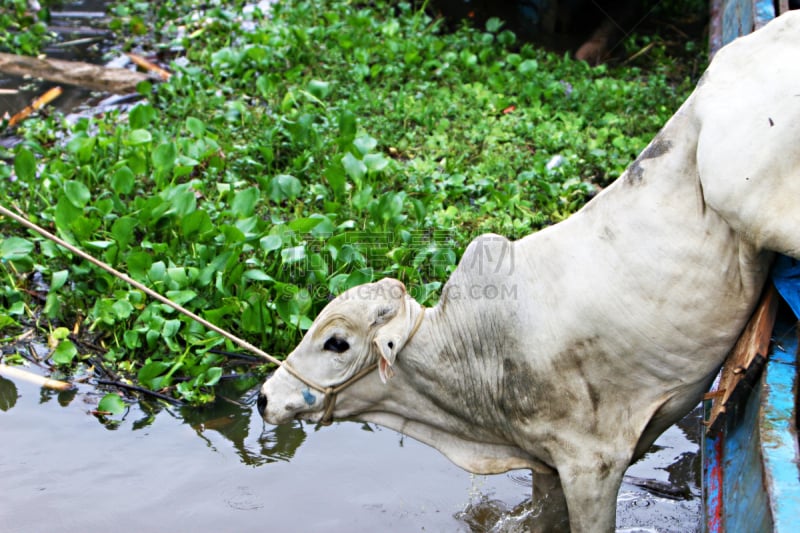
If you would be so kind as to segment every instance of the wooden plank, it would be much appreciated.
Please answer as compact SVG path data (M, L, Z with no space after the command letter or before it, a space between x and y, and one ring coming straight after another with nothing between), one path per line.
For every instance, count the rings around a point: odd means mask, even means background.
M735 403L748 393L759 376L769 352L769 343L775 321L779 297L771 282L766 285L759 303L733 349L724 363L716 391L706 396L714 401L707 424L709 433L720 431L723 414L730 410L734 410Z
M796 390L798 386L798 369L797 364L798 342L796 322L792 321L779 328L786 333L776 337L763 380L764 386L759 415L760 452L764 470L764 485L767 495L776 533L795 533L800 531L800 457L798 447Z
M93 90L109 92L117 94L125 94L135 92L139 82L151 79L147 74L137 72L121 68L108 68L83 62L46 59L4 53L0 53L0 72L20 76L29 76L46 80L78 86Z

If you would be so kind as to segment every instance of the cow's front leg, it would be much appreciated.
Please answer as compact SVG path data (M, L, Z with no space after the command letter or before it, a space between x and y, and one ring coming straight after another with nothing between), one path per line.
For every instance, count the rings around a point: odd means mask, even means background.
M569 531L569 517L566 503L560 479L557 475L542 474L534 472L532 478L532 513L528 524L530 533L548 533Z
M606 458L598 457L593 461L588 463L571 463L564 467L560 467L559 471L569 516L569 522L572 533L606 533L615 531L616 519L616 500L624 473L628 465L627 461L612 461Z

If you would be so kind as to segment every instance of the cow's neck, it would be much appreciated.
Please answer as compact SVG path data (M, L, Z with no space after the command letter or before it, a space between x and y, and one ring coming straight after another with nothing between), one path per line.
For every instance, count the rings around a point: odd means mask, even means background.
M507 421L505 414L492 409L493 402L486 396L494 384L484 380L497 375L498 354L503 350L501 333L488 334L494 327L490 309L484 308L485 313L472 312L476 308L460 309L439 305L427 311L419 330L399 355L395 365L395 375L388 383L386 396L377 406L358 418L394 429L435 447L461 467L476 473L497 473L517 468L530 468L542 472L550 472L548 467L517 447L499 430Z

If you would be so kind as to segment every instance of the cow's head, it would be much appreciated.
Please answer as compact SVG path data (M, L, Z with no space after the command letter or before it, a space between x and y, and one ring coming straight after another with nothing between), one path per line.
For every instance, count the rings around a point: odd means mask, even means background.
M392 376L392 367L399 352L412 334L421 311L419 304L408 295L403 284L395 279L385 279L380 281L351 288L329 303L318 316L300 343L286 360L293 370L308 381L323 388L334 387L346 382L360 371L377 363L376 373L384 383ZM258 401L258 410L267 422L277 424L296 418L314 422L320 421L324 408L324 393L301 381L282 366L262 386ZM376 378L370 375L339 395L333 415L338 418L355 415L371 406L385 394L384 388Z

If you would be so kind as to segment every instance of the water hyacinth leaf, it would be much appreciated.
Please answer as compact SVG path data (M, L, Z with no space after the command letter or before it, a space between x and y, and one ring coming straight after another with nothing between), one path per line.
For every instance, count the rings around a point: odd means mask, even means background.
M169 207L165 214L181 216L182 217L194 211L197 204L196 197L193 191L186 187L180 186L168 192L167 199Z
M7 411L15 406L19 396L16 384L12 381L2 377L0 377L0 410Z
M68 278L69 272L66 270L58 270L60 271L53 272L51 276L50 291L56 291L63 287L66 282Z
M239 218L244 218L252 216L260 196L259 188L251 187L242 191L238 191L235 195L231 207L233 214Z
M138 220L133 217L128 216L124 216L115 220L112 225L111 232L112 237L114 238L120 250L126 249L133 238L134 234L134 230L138 224Z
M164 281L166 274L166 267L163 261L153 262L150 268L148 274L149 279L155 282L159 282Z
M168 371L171 366L169 363L158 361L147 361L137 373L137 379L142 383L151 388L161 388L159 387L154 387L154 380L158 378Z
M348 142L355 137L357 130L357 124L356 115L347 108L340 113L338 123L341 139Z
M118 195L129 194L132 192L135 184L135 178L134 174L130 168L126 166L123 166L114 173L111 179L111 187Z
M20 327L20 324L14 319L10 316L4 313L0 313L0 331L5 330L3 329L14 327Z
M300 245L298 246L286 248L281 251L281 257L284 263L296 263L305 259L306 257L306 249L305 245Z
M58 345L52 353L51 357L54 363L58 365L68 365L72 363L73 359L77 356L78 352L74 344L69 339L65 339L60 341Z
M124 299L116 300L112 305L112 309L118 319L125 320L129 318L134 311L134 307L129 301Z
M81 209L88 203L91 198L91 193L85 184L74 180L70 180L64 183L64 193L71 204L75 207Z
M388 166L389 160L381 154L368 154L364 156L363 161L365 165L369 172L379 172L383 170Z
M288 227L293 231L300 233L308 233L323 221L323 219L319 217L305 217L293 220L288 223Z
M92 152L96 143L96 137L89 137L84 131L75 136L67 143L66 148L68 152L76 156L79 162L84 163L88 163L91 159Z
M523 60L518 67L519 72L524 75L534 73L538 68L538 61L531 59Z
M166 291L166 297L170 300L179 305L183 305L191 301L197 297L197 293L192 290L179 290L175 291Z
M263 282L274 281L274 278L270 276L260 269L251 269L244 272L243 277L255 281L261 281Z
M371 152L376 148L378 143L376 139L368 135L362 135L355 139L353 144L359 152L363 155L365 155Z
M181 230L185 238L195 241L201 240L200 237L214 230L214 226L208 213L200 208L185 215L181 220Z
M152 135L149 130L141 129L136 129L129 132L127 139L127 144L134 146L150 143L152 140Z
M163 325L161 333L163 337L168 338L174 337L180 329L181 324L180 320L176 319L171 319L165 321Z
M314 96L319 99L323 99L330 93L331 87L330 83L325 81L317 80L310 80L308 87L308 91Z
M333 191L335 197L338 199L342 197L346 191L347 175L342 162L342 157L337 157L324 170L323 174L328 183Z
M282 247L283 242L280 236L276 235L268 235L262 238L261 238L259 242L261 249L267 252L273 251L278 249Z
M210 367L204 374L204 385L210 387L216 385L220 380L222 376L222 367Z
M17 178L23 181L28 182L35 178L36 172L36 162L33 153L29 150L21 146L18 150L14 160L14 170Z
M152 266L153 262L151 255L145 252L137 251L129 254L127 260L128 271L129 275L138 281L142 282L147 281L147 274Z
M359 160L349 152L342 157L342 164L344 169L348 176L356 182L360 184L367 171L367 168L363 161Z
M0 256L3 260L12 261L20 260L25 258L33 251L34 247L33 243L25 239L18 237L10 237L0 242Z
M157 118L157 112L149 103L140 103L131 109L128 117L130 126L133 129L145 128Z
M104 413L108 413L115 416L124 413L126 409L126 405L120 396L115 393L108 393L102 398L98 404L97 410Z
M200 138L204 136L205 132L205 124L201 120L194 117L187 117L185 123L187 128L196 138Z
M267 193L270 199L277 203L287 200L296 198L302 191L302 184L296 177L289 175L282 174L276 176L269 181Z
M177 150L174 142L165 142L157 146L152 155L152 161L156 171L164 173L168 172L171 170L175 163L177 155Z

